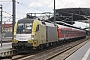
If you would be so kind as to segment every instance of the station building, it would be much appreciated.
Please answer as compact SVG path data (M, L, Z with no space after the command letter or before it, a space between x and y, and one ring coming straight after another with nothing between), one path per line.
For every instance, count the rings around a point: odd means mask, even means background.
M2 24L2 32L12 32L12 24Z

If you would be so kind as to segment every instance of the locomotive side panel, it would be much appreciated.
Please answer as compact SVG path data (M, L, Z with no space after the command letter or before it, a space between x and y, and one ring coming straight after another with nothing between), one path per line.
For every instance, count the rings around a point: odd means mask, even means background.
M37 40L37 45L38 47L41 43L42 44L46 43L46 26L40 25L36 26L38 27L38 31L36 31L35 37L36 35L35 39L36 38L35 40ZM36 28L36 30L37 30L37 29Z
M58 37L57 34L57 29L58 28L54 27L47 26L46 29L46 42L54 42L58 40L57 37Z

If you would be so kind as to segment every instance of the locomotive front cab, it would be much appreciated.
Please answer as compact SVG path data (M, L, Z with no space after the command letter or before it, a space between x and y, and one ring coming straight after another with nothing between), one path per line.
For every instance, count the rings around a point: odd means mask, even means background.
M34 23L35 20L33 19L22 19L20 20L19 20L15 27L17 27L15 32L15 30L14 29L15 34L14 32L14 39L12 41L12 47L17 48L22 48L33 47L33 42L35 33L34 35L34 32L36 31L32 30L33 26L34 25L35 25ZM34 26L34 28L36 27ZM32 33L32 31L33 31L33 32Z

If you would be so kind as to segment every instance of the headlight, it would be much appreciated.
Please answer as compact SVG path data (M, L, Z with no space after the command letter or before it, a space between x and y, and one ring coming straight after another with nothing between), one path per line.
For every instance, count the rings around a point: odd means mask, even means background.
M15 34L14 39L16 39L16 35Z
M16 39L12 40L12 43L18 43L18 40L14 40Z
M31 39L34 39L34 35L31 35Z
M28 40L28 43L33 43L33 41L32 40Z

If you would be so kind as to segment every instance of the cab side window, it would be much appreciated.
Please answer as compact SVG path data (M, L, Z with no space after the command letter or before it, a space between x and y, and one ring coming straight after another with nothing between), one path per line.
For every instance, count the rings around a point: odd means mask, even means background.
M39 31L39 25L37 25L36 30L36 32Z

